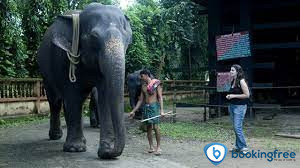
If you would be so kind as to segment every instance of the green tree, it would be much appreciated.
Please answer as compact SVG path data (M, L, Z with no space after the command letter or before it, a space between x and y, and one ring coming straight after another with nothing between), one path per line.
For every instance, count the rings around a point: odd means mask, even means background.
M10 0L2 0L0 3L0 61L0 77L25 77L28 73L25 67L25 59L27 58L26 47L22 38L24 35L22 29L20 29L21 25L21 18L18 10L16 1Z
M24 40L27 47L27 50L28 58L26 61L26 67L29 72L29 75L32 77L38 76L38 68L36 59L37 55L37 50L44 34L50 24L49 21L50 20L49 11L51 9L51 5L50 0L26 0L23 9L22 25L24 32L25 36Z
M72 9L83 9L85 5L86 6L88 4L93 3L91 2L96 2L106 5L112 5L117 3L117 1L115 0L70 0L72 1L68 0L70 1L69 5L70 4L69 8Z
M68 1L66 0L53 0L51 1L50 2L49 19L48 23L53 23L53 22L56 17L56 16L61 15L66 11L68 10Z
M146 44L144 29L144 26L142 20L138 17L136 8L131 8L131 9L126 12L126 13L129 18L131 22L131 26L133 34L132 37L132 43L129 47L127 51L126 58L126 69L127 73L131 73L135 71L136 70L143 68L149 68L149 64L151 60L149 58L149 52L148 48Z
M201 78L203 75L203 73L198 73L202 71L201 67L207 65L207 16L199 17L198 14L200 9L199 6L190 0L161 0L160 2L163 8L162 13L162 17L163 23L168 23L163 26L169 28L166 32L167 36L164 37L169 39L169 44L167 48L166 47L167 54L165 62L169 66L165 66L164 70L166 74L172 78L188 79L189 77L188 73L185 73L189 66L189 56L191 53L191 60L193 72L197 72L192 74L192 78L197 79ZM181 73L174 73L173 68L181 70ZM196 53L192 54L191 52L192 48Z

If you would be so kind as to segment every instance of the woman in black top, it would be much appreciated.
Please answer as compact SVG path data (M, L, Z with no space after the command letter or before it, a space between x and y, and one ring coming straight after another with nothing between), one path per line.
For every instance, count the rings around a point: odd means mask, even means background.
M246 112L250 94L248 86L245 80L244 72L243 71L241 66L236 64L235 64L231 66L230 74L232 78L231 87L229 93L226 97L229 101L229 105L228 109L230 116L231 119L233 123L234 130L236 137L236 143L235 148L231 149L234 151L243 152L244 154L248 152L247 146L244 134L243 133L243 123L244 117Z

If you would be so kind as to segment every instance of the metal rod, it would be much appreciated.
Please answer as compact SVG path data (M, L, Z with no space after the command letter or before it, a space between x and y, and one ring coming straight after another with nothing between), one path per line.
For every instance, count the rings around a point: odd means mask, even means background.
M159 115L146 119L140 121L143 122L156 118L160 117L162 115ZM170 111L164 114L166 115L170 115L171 116L175 114L169 114L173 112L174 111Z

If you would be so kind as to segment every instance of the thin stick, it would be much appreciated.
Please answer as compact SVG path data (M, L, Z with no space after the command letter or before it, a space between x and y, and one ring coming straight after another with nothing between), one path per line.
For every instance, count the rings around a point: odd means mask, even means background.
M146 119L140 121L143 122L156 118L160 117L162 115L159 115ZM174 114L169 114L173 112L174 111L170 111L164 114L167 115L176 115Z

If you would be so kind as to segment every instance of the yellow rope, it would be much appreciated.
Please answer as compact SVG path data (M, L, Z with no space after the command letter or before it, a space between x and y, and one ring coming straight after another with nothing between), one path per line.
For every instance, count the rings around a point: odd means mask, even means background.
M80 54L78 54L79 36L79 14L72 14L73 26L73 33L72 44L72 48L71 52L67 51L67 55L70 62L69 71L69 78L71 82L76 82L76 78L75 74L76 66L79 62L79 60Z

